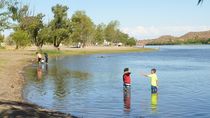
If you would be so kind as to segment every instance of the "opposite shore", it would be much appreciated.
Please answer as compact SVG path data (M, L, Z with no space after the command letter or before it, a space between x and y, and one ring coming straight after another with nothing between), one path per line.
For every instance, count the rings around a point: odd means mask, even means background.
M23 90L24 80L22 75L24 67L34 62L35 62L36 58L35 51L36 53L36 48L31 47L23 50L19 50L5 49L0 50L0 101L10 101L25 102L23 101L22 90ZM77 48L72 48L62 47L60 51L55 50L53 47L45 47L44 46L43 51L48 53L50 57L55 56L75 55L94 54L116 53L120 53L139 52L145 52L154 51L154 49L143 48L125 47L97 47ZM0 112L2 109L2 107L0 107Z

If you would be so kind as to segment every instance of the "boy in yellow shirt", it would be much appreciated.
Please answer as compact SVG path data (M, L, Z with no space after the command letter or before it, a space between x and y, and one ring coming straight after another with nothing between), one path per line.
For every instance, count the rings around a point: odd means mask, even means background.
M147 74L142 74L145 76L150 78L151 84L151 93L157 93L158 89L158 79L156 73L156 69L151 69L151 74L145 75Z

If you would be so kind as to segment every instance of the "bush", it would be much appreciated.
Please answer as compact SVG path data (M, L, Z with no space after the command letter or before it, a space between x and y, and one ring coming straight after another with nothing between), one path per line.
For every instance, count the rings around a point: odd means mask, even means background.
M134 38L130 38L126 40L126 44L124 45L128 46L132 46L136 45L136 40Z
M27 32L20 30L17 31L12 34L12 39L15 41L16 45L16 49L18 49L20 47L25 47L29 45L30 44L30 40L29 35Z
M11 39L13 38L9 36L4 39L4 43L7 45L11 45L9 46L14 45L15 45L15 41Z
M4 35L0 34L0 43L2 43L4 39Z

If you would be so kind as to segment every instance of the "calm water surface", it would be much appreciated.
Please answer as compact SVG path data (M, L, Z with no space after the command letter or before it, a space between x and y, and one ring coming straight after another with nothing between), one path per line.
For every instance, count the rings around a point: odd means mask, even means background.
M43 65L39 66L35 65L29 66L26 70L25 76L27 81L24 90L24 97L26 101L32 102L47 108L73 114L73 115L81 117L92 117L96 118L111 117L137 117L144 118L153 117L157 118L174 117L178 118L195 117L209 118L210 116L210 64L210 45L204 46L158 46L154 48L160 48L159 52L141 53L113 54L86 55L84 56L69 56L50 59L49 65ZM144 77L140 76L140 72L149 72L151 68L157 68L157 71L159 79L159 93L151 95L150 90L150 81ZM122 78L123 70L125 67L129 67L131 72L132 81L132 85L130 93L123 93Z

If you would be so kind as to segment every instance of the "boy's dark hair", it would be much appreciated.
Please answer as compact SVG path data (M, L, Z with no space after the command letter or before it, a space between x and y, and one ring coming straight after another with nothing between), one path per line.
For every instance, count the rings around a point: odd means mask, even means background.
M124 68L124 72L129 71L129 68Z
M150 70L153 71L155 73L156 73L156 69L154 68Z

